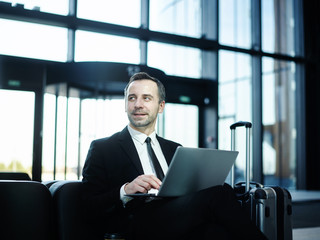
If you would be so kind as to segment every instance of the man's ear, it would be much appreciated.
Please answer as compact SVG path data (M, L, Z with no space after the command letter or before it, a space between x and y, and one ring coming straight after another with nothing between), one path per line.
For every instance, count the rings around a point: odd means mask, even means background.
M158 113L162 113L164 110L165 105L165 101L161 101L163 102L160 102L159 107L159 109Z

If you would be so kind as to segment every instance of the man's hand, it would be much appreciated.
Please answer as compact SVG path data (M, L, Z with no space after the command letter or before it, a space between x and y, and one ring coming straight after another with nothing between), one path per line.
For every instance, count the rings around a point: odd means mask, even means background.
M127 195L128 194L133 194L139 192L143 193L147 193L150 189L159 189L162 182L155 176L153 175L140 175L131 182L125 185L124 189Z

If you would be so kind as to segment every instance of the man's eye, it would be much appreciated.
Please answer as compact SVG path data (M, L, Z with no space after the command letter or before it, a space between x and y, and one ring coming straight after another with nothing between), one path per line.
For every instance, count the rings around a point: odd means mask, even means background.
M129 97L128 100L131 101L135 100L135 97Z

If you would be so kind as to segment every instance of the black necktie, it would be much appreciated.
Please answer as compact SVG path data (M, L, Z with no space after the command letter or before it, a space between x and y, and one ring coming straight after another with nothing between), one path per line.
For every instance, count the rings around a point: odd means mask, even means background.
M145 141L147 143L147 147L148 153L152 161L154 169L156 173L156 176L162 181L164 177L164 174L157 158L152 148L151 143L151 138L149 137L147 137Z

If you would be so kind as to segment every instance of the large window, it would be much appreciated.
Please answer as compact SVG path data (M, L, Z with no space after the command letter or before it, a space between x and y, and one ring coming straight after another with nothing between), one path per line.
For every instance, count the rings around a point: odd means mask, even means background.
M4 13L9 4L0 9L1 16L0 23L0 54L61 62L74 61L104 61L146 65L161 70L172 79L191 78L186 81L196 81L203 78L218 82L218 96L210 96L214 100L209 104L205 101L197 105L188 105L167 103L164 113L159 117L158 130L160 135L181 143L185 146L208 146L209 141L217 143L214 147L222 149L230 149L230 123L241 120L253 122L253 145L252 154L255 158L254 173L262 182L281 185L294 188L297 181L295 173L305 153L303 148L296 148L297 141L296 136L302 136L299 126L304 123L305 116L299 116L299 109L295 106L301 106L297 99L304 99L304 93L296 87L301 81L300 70L296 71L297 61L303 69L304 64L303 53L303 49L299 49L302 34L300 12L301 0L285 0L281 1L267 0L256 1L244 0L186 0L182 1L166 0L119 0L115 1L97 0L79 0L75 1L63 0L24 0L8 1L15 9ZM60 93L57 96L46 94L44 104L43 155L43 179L79 178L80 174L90 142L95 138L105 137L121 129L128 123L122 100L108 94L91 99L81 97L89 95L69 96ZM239 181L243 177L244 163L244 135L240 129L236 141L240 154L236 164ZM10 107L1 104L2 113L8 114L9 109L20 111L20 107L6 100ZM3 125L10 124L6 129L15 129L16 122L1 119ZM110 117L109 111L117 112L117 118ZM20 102L27 102L22 94L18 94ZM42 12L38 24L36 11ZM9 163L5 163L1 168L7 168ZM29 133L31 127L23 129ZM208 93L196 92L201 96ZM183 91L187 85L178 89Z
M279 185L287 187L293 187L295 183L296 151L296 141L295 106L296 106L295 97L296 84L295 77L295 65L293 62L279 61L269 58L263 58L263 170L265 177L265 183L270 184Z
M296 63L292 61L281 61L271 57L262 57L252 56L240 53L236 53L237 49L233 51L219 51L219 148L230 149L230 124L236 121L243 120L253 121L254 137L261 137L261 146L252 150L258 157L261 150L261 159L253 159L262 169L261 181L267 184L274 184L294 189L296 185L297 151L296 147L297 141L296 115L297 110L296 75ZM261 5L261 48L263 52L282 54L286 56L293 56L303 51L296 48L296 31L301 31L297 26L294 14L298 8L295 1L291 0L281 1L262 0ZM251 8L259 9L258 5L250 6L252 1L242 1L228 0L219 2L220 14L219 39L222 44L244 48L251 48L251 36L258 47L260 40L255 33L259 32L259 25L251 23L260 19L252 19ZM238 155L236 177L241 177L241 170L244 166L244 156ZM244 150L244 132L239 131L236 141L238 149ZM257 139L253 139L255 142L254 146L258 146Z
M1 115L0 120L0 144L1 148L0 155L0 171L19 172L27 172L31 178L31 174L32 170L33 150L34 108L34 92L4 90L0 90L0 111Z

